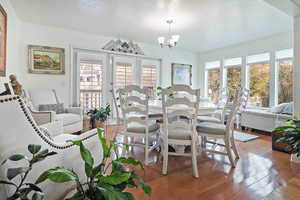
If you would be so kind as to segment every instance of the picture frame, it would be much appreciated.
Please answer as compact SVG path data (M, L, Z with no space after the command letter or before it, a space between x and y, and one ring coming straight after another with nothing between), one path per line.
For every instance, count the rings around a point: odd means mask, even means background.
M186 64L172 63L172 85L178 84L183 85L192 85L192 65L190 64Z
M1 4L0 7L0 76L6 77L6 58L7 40L7 14Z
M44 46L32 45L28 45L28 69L29 73L38 74L55 74L57 75L62 74L60 75L65 74L65 49L63 48L52 47Z

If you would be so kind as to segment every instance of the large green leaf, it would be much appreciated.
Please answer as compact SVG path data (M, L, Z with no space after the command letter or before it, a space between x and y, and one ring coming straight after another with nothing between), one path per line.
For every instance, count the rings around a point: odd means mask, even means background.
M30 144L29 146L28 144L28 148L29 152L32 152L30 153L35 154L39 152L41 148L41 145Z
M55 169L50 169L46 171L40 175L36 182L36 184L38 184L46 180L47 179L51 180L52 182L61 183L72 181L76 181L76 183L79 179L77 175L73 171L63 168L53 168Z
M103 176L99 177L99 180L104 183L106 183L112 185L118 185L124 182L128 181L129 177L130 179L131 174L129 173L112 173L112 174L107 176Z
M93 168L89 165L86 163L85 164L85 170L86 176L92 178L93 176Z
M30 186L28 187L35 191L40 192L42 192L41 188L40 188L36 185L31 183L27 183L24 185Z
M94 160L90 151L86 148L85 147L82 142L80 145L80 152L81 156L85 163L89 165L91 167L93 167L94 163Z
M78 192L75 194L70 198L66 199L67 200L85 200L85 199L84 195L79 192Z
M135 166L140 165L142 169L144 169L142 163L134 158L130 157L128 158L122 157L116 160L122 163L130 164Z
M49 150L47 149L44 150L35 155L31 162L34 163L39 162L43 160L47 157L52 156L58 154L55 152L49 152Z
M101 192L103 195L105 199L106 200L132 200L132 196L128 195L128 193L123 193L125 192L120 191L113 187L109 185L102 185L97 188L101 191Z
M43 200L44 198L44 194L41 192L35 192L32 197L32 200Z
M21 160L25 158L24 155L18 154L16 154L11 156L10 155L9 160L13 161L17 161Z
M145 179L140 178L139 181L140 185L141 183L142 188L145 193L145 194L150 195L151 195L152 191L151 187L146 184L144 180Z
M26 173L29 169L28 167L19 167L17 168L9 168L7 171L7 177L10 181L11 180L17 176L18 175Z
M48 177L48 179L52 181L52 182L61 183L72 181L78 181L79 178L78 177L73 171L63 168L61 168L51 171Z
M99 128L97 130L98 137L100 142L102 146L103 154L104 158L109 158L110 156L110 152L111 148L107 145L107 141L103 135L103 130Z

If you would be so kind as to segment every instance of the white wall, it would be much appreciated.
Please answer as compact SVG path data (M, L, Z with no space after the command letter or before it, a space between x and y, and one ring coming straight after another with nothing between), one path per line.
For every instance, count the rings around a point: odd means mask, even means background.
M21 34L20 31L20 22L16 15L14 10L8 0L0 0L0 3L5 10L7 14L7 50L6 71L6 75L8 75L17 71L19 71L20 66L19 61L20 56L19 47L19 42ZM2 86L1 82L3 81L7 81L7 76L5 77L0 77L0 83ZM18 73L18 75L22 75L20 74Z
M299 120L300 118L300 16L298 16L294 18L294 61L294 114Z
M243 57L250 55L267 52L274 52L278 50L287 49L293 47L293 35L292 31L287 33L284 33L260 39L253 41L243 43L236 45L214 50L208 52L200 53L198 57L198 67L199 65L198 71L199 81L200 79L199 86L200 88L204 88L205 82L204 84L204 79L205 73L204 66L205 62L218 60L222 60L226 58Z
M77 48L100 49L112 38L90 34L59 28L27 23L21 23L22 37L20 43L21 47L20 48L21 53L20 60L20 65L16 72L14 73L21 74L20 80L25 87L29 89L44 88L56 89L61 97L67 104L70 100L70 58L70 45ZM27 73L27 64L28 60L27 55L27 47L29 44L36 45L41 45L65 48L66 56L66 75L40 75ZM162 49L157 45L152 45L141 43L139 43L147 56L162 58L163 60L162 73L163 77L162 82L163 87L171 84L171 63L173 62L191 64L193 65L193 86L197 87L197 54L177 48L169 50L170 49Z

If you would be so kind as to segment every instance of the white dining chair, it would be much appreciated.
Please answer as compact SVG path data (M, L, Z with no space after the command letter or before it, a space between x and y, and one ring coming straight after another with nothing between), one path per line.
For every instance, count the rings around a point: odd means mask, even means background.
M168 155L181 156L191 156L192 158L193 173L194 177L198 178L197 157L198 153L197 148L198 139L196 129L196 117L198 113L199 102L200 96L200 89L195 90L185 85L174 85L170 88L162 90L163 119L163 126L161 136L161 143L163 160L163 164L162 173L167 175L168 165ZM169 145L174 145L191 146L191 153L169 152ZM184 97L174 96L170 97L170 95L178 92L184 92L195 97L193 101L185 96Z
M237 91L234 99L232 107L231 105L231 110L226 125L219 123L207 122L203 122L198 124L196 129L198 133L198 135L205 139L204 140L205 145L202 145L202 150L205 151L219 154L226 155L228 156L232 167L235 167L235 162L233 158L232 151L232 149L237 159L239 156L235 143L234 138L234 127L236 115L241 105L241 101L239 93L239 91ZM206 143L211 144L215 147L216 146L220 146L225 147L225 152L223 151L218 151L214 149L216 148L211 149L207 148L207 147ZM224 145L216 142L220 139L224 141ZM213 139L213 141L210 140Z
M148 165L149 163L149 152L156 148L156 146L150 146L150 137L152 138L154 137L156 141L158 140L159 126L154 120L149 119L149 94L146 88L142 89L138 86L133 85L129 85L124 88L119 90L119 96L121 104L121 108L123 117L123 122L124 130L122 134L124 135L125 143L132 146L142 146L145 150L145 164ZM133 143L128 141L128 137L132 138L138 138L142 139L144 143L142 144Z

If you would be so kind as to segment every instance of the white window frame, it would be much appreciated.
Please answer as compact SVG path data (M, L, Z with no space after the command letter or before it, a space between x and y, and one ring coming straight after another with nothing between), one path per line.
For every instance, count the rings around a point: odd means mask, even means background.
M275 81L274 100L274 104L277 105L278 105L279 95L279 62L283 61L287 61L292 60L294 66L294 64L293 59L294 61L294 55L293 48L288 48L290 49L285 49L279 50L275 52L275 75L274 79Z
M269 83L269 106L270 108L273 104L273 97L274 95L271 88L272 88L272 67L272 56L271 52L265 52L263 53L253 54L246 56L246 83L245 87L250 90L250 86L249 88L250 82L250 78L249 73L250 75L250 69L251 65L260 64L270 64L269 72L270 76ZM256 55L257 59L258 60L253 59ZM253 61L249 61L252 56ZM258 108L262 108L264 107L260 107ZM250 95L249 98L250 100ZM255 105L254 107L256 107Z
M78 105L80 104L80 60L84 59L89 60L101 60L103 65L103 69L102 88L102 93L100 101L102 107L107 101L107 95L108 88L107 84L105 84L107 81L107 67L106 61L107 63L106 55L102 53L91 52L85 51L76 51L76 60L73 78L73 104ZM74 77L75 75L75 79Z

